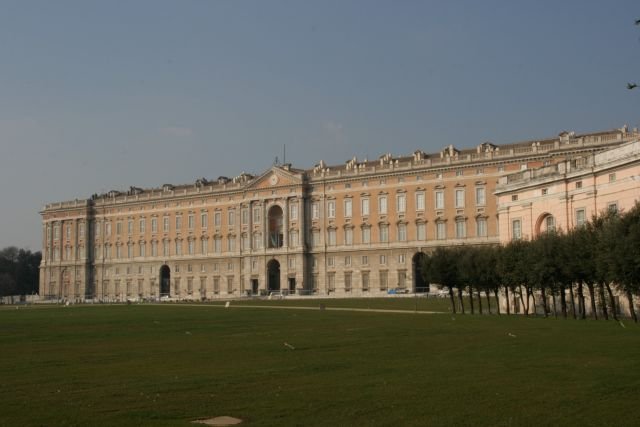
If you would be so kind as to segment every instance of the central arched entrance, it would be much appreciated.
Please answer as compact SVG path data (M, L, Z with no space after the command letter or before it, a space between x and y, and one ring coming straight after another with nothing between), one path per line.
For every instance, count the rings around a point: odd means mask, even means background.
M267 284L268 292L276 291L280 291L281 287L280 286L280 264L277 260L273 259L267 264Z
M422 252L417 252L413 257L412 261L413 275L414 293L424 293L429 292L429 285L424 278L423 271L426 258L426 254Z
M163 265L160 269L160 297L165 296L170 296L170 269L167 265Z

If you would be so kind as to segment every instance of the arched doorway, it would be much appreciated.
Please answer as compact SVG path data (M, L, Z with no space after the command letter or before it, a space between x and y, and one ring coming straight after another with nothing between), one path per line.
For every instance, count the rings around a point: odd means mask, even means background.
M280 264L277 260L273 259L267 264L267 284L268 292L276 291L280 291Z
M165 296L170 296L170 269L167 265L163 265L160 269L160 297Z
M283 212L281 206L275 205L269 209L268 216L268 248L279 248L283 246Z
M552 233L556 231L556 221L553 215L549 213L544 213L539 216L536 222L535 231L536 236L545 233Z
M412 259L413 278L414 292L417 293L424 293L429 292L429 284L425 280L423 274L424 263L427 257L425 253L421 252L417 252Z

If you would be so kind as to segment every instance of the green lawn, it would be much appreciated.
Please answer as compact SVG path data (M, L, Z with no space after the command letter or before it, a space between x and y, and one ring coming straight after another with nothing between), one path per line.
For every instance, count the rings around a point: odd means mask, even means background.
M245 419L244 425L344 425L487 426L638 425L640 406L636 403L640 386L640 327L626 322L624 329L619 323L497 316L465 316L302 310L274 310L233 307L226 309L217 306L145 305L0 308L0 426L185 425L197 418L227 415Z
M399 310L422 311L431 311L447 313L451 312L451 304L449 298L440 298L420 296L399 296L397 297L391 296L383 298L343 298L327 299L305 298L265 299L267 298L251 299L245 298L232 301L232 305L258 305L281 306L319 307L321 304L328 308L353 308ZM486 300L483 296L482 304L484 313L488 315ZM464 299L465 306L465 310L470 311L469 300L466 296ZM495 312L496 303L495 299L491 299L491 306L492 312ZM225 301L211 303L215 305L225 305ZM475 307L477 310L477 297L474 301ZM457 310L459 310L457 295L456 297Z

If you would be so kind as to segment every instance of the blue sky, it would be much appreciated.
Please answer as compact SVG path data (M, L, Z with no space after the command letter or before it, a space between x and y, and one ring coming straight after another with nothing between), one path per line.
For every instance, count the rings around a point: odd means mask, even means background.
M144 187L193 182L198 177L234 176L244 171L257 174L267 169L287 145L287 160L307 169L322 159L329 164L342 163L353 156L375 158L387 151L400 156L419 148L430 153L450 144L466 148L487 140L502 143L553 136L563 130L588 131L640 125L640 91L627 91L627 81L640 81L640 28L632 23L640 14L637 2L569 1L307 1L3 1L0 16L0 162L1 198L0 247L12 245L40 250L41 226L38 210L47 202L89 197L92 193L138 186Z

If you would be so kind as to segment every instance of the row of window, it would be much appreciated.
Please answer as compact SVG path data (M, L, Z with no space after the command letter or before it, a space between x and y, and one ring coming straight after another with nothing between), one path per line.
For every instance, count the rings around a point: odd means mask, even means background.
M455 220L455 238L467 238L467 221L464 219ZM476 237L487 237L487 218L479 217L476 220ZM446 222L438 221L435 225L434 233L437 240L442 240L447 239L447 229ZM426 223L417 223L415 229L415 240L422 241L427 240L427 227ZM378 227L378 243L389 243L389 226L381 223ZM396 240L402 242L408 241L408 224L398 224L397 229ZM362 226L360 230L360 243L365 244L371 243L371 226ZM327 245L332 246L337 245L337 231L334 227L327 230L326 239ZM344 233L344 245L354 245L354 228L345 228ZM320 237L320 230L314 228L311 233L311 242L313 246L318 246L322 244Z
M455 189L454 194L454 206L457 208L465 208L465 203L466 193L465 189ZM381 215L388 214L388 196L384 195L377 196L377 213ZM415 211L426 211L426 197L425 192L415 192ZM434 208L440 210L445 208L445 190L436 190L434 193ZM396 213L404 213L407 211L407 195L403 193L396 195ZM353 199L347 197L343 202L343 217L348 218L354 216L354 212ZM475 204L483 207L486 203L486 192L485 187L476 187L475 192ZM371 203L369 198L360 198L360 216L369 216L371 213ZM336 218L336 200L327 200L327 218ZM320 202L313 201L311 208L312 219L320 219Z
M359 286L353 281L353 272L348 271L343 273L343 279L344 291L349 292L357 287L364 292L370 291L370 272L366 271L360 272L359 276L360 280ZM386 270L380 270L378 273L379 291L386 291L389 286L389 272ZM403 270L399 270L397 273L397 280L393 287L404 289L407 285L407 273ZM336 289L336 272L329 272L326 277L326 286L328 292L334 292ZM319 287L319 280L318 275L313 275L313 286L316 291Z

